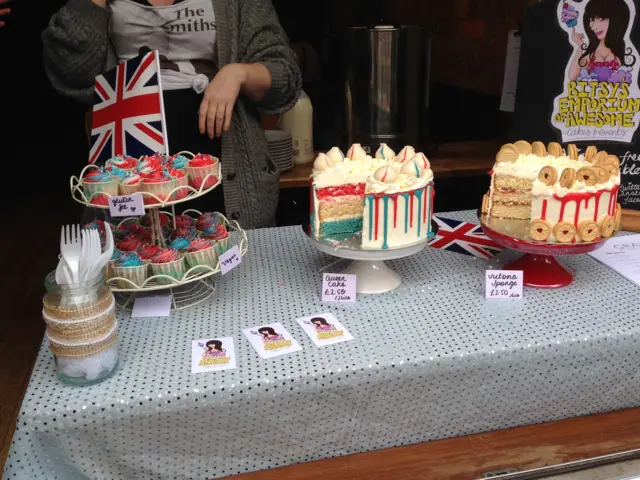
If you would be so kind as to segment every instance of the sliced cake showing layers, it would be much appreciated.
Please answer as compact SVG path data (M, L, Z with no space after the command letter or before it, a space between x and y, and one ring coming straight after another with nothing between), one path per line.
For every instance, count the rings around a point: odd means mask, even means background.
M566 153L558 143L551 142L547 148L540 142L529 143L524 140L504 145L496 157L496 162L491 172L491 186L483 201L482 213L495 218L530 220L529 235L532 241L566 243L591 242L612 236L620 227L621 207L616 203L620 182L620 163L618 158L603 151L598 152L595 146L588 147L584 154L579 154L576 145L569 144Z

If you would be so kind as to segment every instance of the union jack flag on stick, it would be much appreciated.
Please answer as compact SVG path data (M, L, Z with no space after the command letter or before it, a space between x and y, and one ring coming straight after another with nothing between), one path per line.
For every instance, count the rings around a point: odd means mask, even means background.
M93 107L91 131L91 147L89 155L89 164L101 164L115 155L128 155L133 157L169 152L165 122L158 52L152 51L121 63L116 67L95 78L95 91L99 100Z

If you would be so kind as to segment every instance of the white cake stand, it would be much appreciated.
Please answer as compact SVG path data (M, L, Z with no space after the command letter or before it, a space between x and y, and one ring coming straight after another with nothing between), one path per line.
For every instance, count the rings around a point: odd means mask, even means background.
M402 284L402 278L384 263L386 261L401 258L415 254L424 249L427 243L424 241L412 246L402 248L386 250L357 250L349 248L335 247L319 241L311 237L308 237L311 243L322 252L340 258L354 260L342 273L357 275L356 288L357 293L376 294L392 291Z

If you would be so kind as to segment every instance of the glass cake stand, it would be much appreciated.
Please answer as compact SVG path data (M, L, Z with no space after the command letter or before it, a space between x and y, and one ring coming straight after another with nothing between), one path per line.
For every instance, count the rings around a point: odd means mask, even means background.
M415 244L399 248L380 250L366 250L361 248L359 239L355 238L341 241L333 240L325 240L319 241L310 235L308 219L302 226L303 232L313 246L324 253L340 258L354 260L342 273L355 274L357 278L356 285L356 293L377 294L389 292L401 285L402 281L401 277L384 262L405 257L418 253L426 247L429 240L437 234L438 226L432 219L431 231L428 237Z
M574 278L572 273L556 260L557 256L585 254L602 247L607 239L601 239L596 242L568 244L533 242L528 234L530 220L522 220L500 219L489 217L478 212L481 224L486 235L492 240L503 247L524 253L523 256L504 267L507 270L523 270L524 285L539 288L560 288L570 285Z

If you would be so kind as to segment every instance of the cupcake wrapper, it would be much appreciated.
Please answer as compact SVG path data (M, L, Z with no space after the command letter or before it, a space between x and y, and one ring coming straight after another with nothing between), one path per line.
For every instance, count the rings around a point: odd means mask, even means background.
M184 198L189 195L189 191L186 187L185 189L177 189L173 196L175 200L179 200ZM185 187L189 185L189 179L188 175L183 176L185 177L175 179L176 187L185 186Z
M118 191L119 181L115 179L105 182L83 182L83 186L86 199L91 202L91 198L98 194L102 193L110 196L114 196L118 195Z
M218 256L217 249L213 245L209 248L196 252L189 252L185 254L185 259L189 268L191 268L200 265L206 265L215 269L218 263ZM194 270L194 273L208 273L208 269L203 268Z
M140 192L141 190L141 184L133 185L126 185L121 183L119 186L119 194L122 195L129 195Z
M229 237L227 237L227 238L219 240L214 241L218 254L219 255L221 255L228 251L230 247L229 246Z
M153 263L151 264L151 268L153 275L162 274L167 275L180 281L184 276L185 270L185 266L184 259L182 256L174 262L157 264ZM169 279L157 279L157 283L166 284L172 283Z
M207 175L212 174L207 180L205 184L202 188L209 188L217 183L218 163L217 164L201 167L186 167L189 182L193 187L198 189L201 188L203 181Z
M165 201L167 198L170 192L176 188L176 181L172 179L172 180L166 182L158 183L147 183L143 181L141 184L141 191L150 193L158 197L160 200ZM144 195L144 201L145 205L150 205L159 203L153 198Z
M137 286L139 287L143 284L147 277L148 266L145 262L145 265L133 267L125 267L117 266L112 264L113 277L121 277L131 281ZM124 289L132 288L131 284L123 280L115 280L116 287Z

